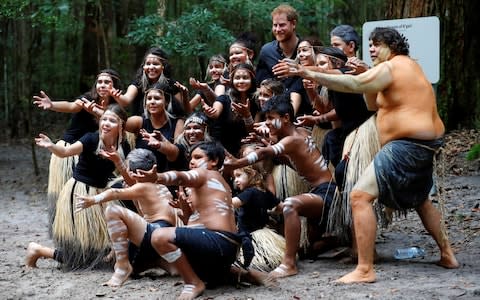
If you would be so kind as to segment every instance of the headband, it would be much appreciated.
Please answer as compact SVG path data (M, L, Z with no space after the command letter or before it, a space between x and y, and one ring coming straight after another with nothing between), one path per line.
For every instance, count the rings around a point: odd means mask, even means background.
M190 123L196 123L200 125L205 125L206 123L207 122L203 119L197 116L192 116L188 118L185 122L184 127L185 127Z

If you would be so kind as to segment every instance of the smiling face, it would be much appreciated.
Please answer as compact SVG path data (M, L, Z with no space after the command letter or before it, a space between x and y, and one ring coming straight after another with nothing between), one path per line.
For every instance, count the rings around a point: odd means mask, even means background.
M161 75L163 73L164 67L162 60L157 56L152 54L150 54L145 58L145 62L143 66L143 69L149 81L153 82L158 80L158 79Z
M303 41L299 43L297 50L297 58L298 58L301 65L306 66L313 66L315 62L315 58L313 48L311 44L307 41Z
M251 88L252 80L250 72L248 70L239 68L241 69L236 70L234 74L232 79L233 83L233 87L240 92L246 92Z
M263 108L264 104L273 96L273 92L267 87L263 85L261 85L258 92L258 99L260 107Z
M103 98L104 97L109 96L110 92L110 91L113 87L113 81L111 77L103 73L97 77L96 86L96 91L99 96Z
M184 131L184 135L185 139L189 145L192 145L205 139L205 125L202 125L194 122L190 122L185 126Z
M237 65L241 63L246 63L250 61L251 57L247 48L239 44L234 43L230 46L229 53L229 59L231 66L231 67L235 67Z
M297 21L289 21L286 13L279 13L272 16L272 32L274 36L278 42L285 42L289 40L295 36L296 22Z
M219 80L221 76L222 76L225 69L225 64L222 62L217 61L212 61L209 65L208 67L208 71L211 79L215 81Z
M103 136L110 136L117 137L119 134L121 130L121 121L120 119L116 114L109 110L107 110L101 117L99 121L100 134Z
M204 150L202 150L199 146L192 151L189 166L190 169L202 168L211 170L216 164L216 162L210 160Z
M369 42L369 51L372 62L374 66L375 66L390 59L392 55L391 49L385 44L383 43L377 42L373 42L371 39Z
M277 112L269 111L271 112L266 112L265 117L266 121L266 125L269 129L269 133L273 136L277 136L277 133L282 129L284 120L284 117L280 116Z
M151 89L146 95L146 102L145 102L147 110L150 114L163 113L165 112L166 103L164 93L160 90Z

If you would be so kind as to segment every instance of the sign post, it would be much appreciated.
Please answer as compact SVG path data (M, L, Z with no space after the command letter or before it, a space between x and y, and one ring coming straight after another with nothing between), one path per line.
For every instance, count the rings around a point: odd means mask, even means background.
M440 76L440 23L438 17L434 16L430 17L409 18L403 19L387 20L367 22L363 24L362 31L362 59L372 67L372 62L369 53L369 36L375 27L387 27L396 29L400 33L404 35L407 39L410 47L410 57L419 63L429 81L433 84L438 83Z

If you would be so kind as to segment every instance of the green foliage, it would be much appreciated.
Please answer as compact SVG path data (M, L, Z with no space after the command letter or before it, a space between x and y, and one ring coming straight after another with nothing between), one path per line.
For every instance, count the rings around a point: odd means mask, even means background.
M145 46L155 45L159 39L158 30L163 23L163 20L158 15L154 14L143 17L137 18L132 24L132 28L126 36L126 38L131 44Z
M480 158L480 144L475 144L468 152L466 158L467 160L472 161L476 159Z
M44 32L47 33L52 31L63 32L68 32L76 30L83 25L83 21L77 20L71 16L72 5L73 5L72 1L62 0L64 1L56 1L36 0L30 1L4 0L0 4L0 17L13 20L27 20L31 23L32 27L41 27Z
M208 57L224 50L226 44L233 42L233 37L229 31L223 27L219 20L215 16L212 12L207 9L196 7L191 12L183 14L175 21L166 23L166 34L158 40L159 44L166 49L172 52L180 54L182 56L199 56Z

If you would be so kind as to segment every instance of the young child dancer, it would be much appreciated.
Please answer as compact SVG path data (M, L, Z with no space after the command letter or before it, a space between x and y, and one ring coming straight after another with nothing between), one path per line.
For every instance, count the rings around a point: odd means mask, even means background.
M268 211L276 206L280 201L267 189L266 182L262 173L256 165L233 170L235 187L241 191L232 199L233 205L236 209L236 216L238 231L242 238L243 268L248 269L254 259L253 267L263 271L272 270L268 267L279 264L285 249L285 240L280 236L273 232L258 231L265 228L269 220L269 216ZM252 239L256 246L252 244ZM270 260L279 260L277 262ZM280 253L278 256L274 255Z

